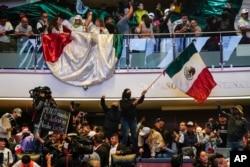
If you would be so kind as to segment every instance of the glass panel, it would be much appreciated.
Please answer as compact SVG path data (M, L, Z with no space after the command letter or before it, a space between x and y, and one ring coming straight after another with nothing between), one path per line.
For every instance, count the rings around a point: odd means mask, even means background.
M204 34L200 37L193 37L189 35L175 37L170 35L172 37L164 38L166 34L160 35L158 33L155 39L147 38L139 38L137 34L131 35L126 41L126 36L123 40L123 49L121 57L117 64L117 69L164 69L193 41L204 62L209 68L215 68L250 67L250 44L245 44L241 36L222 36L217 32L217 36L207 36ZM23 40L17 38L13 35L9 35L10 43L5 43L1 42L0 53L0 69L47 69L43 56L41 40L40 36L35 36L29 39Z

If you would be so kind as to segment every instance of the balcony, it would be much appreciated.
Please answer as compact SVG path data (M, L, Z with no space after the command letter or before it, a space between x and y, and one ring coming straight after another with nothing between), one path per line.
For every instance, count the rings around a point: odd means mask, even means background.
M222 100L227 108L237 103L244 106L248 106L250 87L249 73L250 69L250 44L240 44L242 36L227 36L221 32L216 32L215 36L209 37L204 34L200 37L193 37L193 34L179 34L179 36L174 36L177 34L156 34L155 43L154 47L151 51L147 45L147 39L142 39L136 34L129 35L129 40L125 41L124 47L126 52L123 53L117 64L114 76L100 84L87 87L75 86L64 83L55 77L48 68L43 58L42 45L40 36L35 36L24 43L17 50L16 40L13 35L10 35L11 43L8 51L2 51L0 54L0 74L2 91L1 94L1 106L6 110L14 106L18 106L30 108L32 104L32 100L29 96L29 90L39 86L48 86L52 89L53 95L61 108L67 109L70 101L78 101L87 110L95 112L100 112L99 99L102 94L106 94L107 101L111 101L120 99L122 90L127 87L131 88L134 96L139 96L142 90L152 86L149 90L147 95L146 102L138 109L177 110L190 110L201 108L192 99L177 89L169 77L162 77L154 84L150 85L169 64L193 41L204 62L212 73L217 82L217 86L208 99L203 105L203 109L212 109L216 108L215 101ZM160 38L164 35L172 36L168 38ZM127 39L126 34L124 39Z

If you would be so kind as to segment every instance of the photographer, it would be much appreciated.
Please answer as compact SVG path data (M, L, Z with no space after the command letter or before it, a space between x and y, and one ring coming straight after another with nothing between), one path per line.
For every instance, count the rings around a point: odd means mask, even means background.
M63 151L59 152L58 151L53 145L53 142L51 141L46 142L43 154L44 154L47 166L48 167L52 166L57 167L68 167L66 166L82 167L84 163L86 163L88 159L84 162L84 155L89 154L90 159L93 152L93 142L87 138L76 136L67 136L67 141L68 143L63 148L68 150L63 153Z
M43 111L44 108L47 107L56 108L57 106L55 101L52 97L52 93L49 87L45 86L46 87L37 87L34 89L30 91L30 94L33 99L33 105L34 111L32 116L32 120L34 123L34 133L35 137L34 141L35 149L36 152L40 152L41 150L41 143L44 143L43 137L44 137L48 134L43 134L43 133L39 128Z

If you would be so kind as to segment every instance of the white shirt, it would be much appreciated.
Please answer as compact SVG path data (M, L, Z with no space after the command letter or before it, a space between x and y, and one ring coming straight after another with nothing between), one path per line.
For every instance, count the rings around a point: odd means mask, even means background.
M0 31L9 31L13 30L13 27L10 22L5 22L7 23L3 26L4 25L0 25ZM5 35L1 35L0 37L0 41L3 42L10 42L10 40L9 36Z
M11 150L7 148L4 148L4 150L0 150L0 153L3 153L3 162L2 167L7 167L8 162L9 163L13 163L14 161Z
M118 143L114 146L111 145L110 151L109 154L109 166L111 166L111 155L116 153L117 148L118 144Z
M249 20L245 20L245 19L241 17L238 21L238 26L239 30L241 26L242 27L250 28L250 21ZM246 36L250 38L250 32L246 32Z

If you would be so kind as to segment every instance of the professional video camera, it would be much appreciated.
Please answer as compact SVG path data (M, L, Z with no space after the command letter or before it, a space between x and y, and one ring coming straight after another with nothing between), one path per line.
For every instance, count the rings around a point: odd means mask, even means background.
M72 135L71 140L69 144L69 147L73 156L82 156L86 154L92 154L93 152L93 144L92 140L88 139L87 137L73 136Z
M52 94L51 89L47 86L43 86L45 87L37 86L39 87L35 87L34 89L29 90L30 96L32 98L36 101L36 100L40 100L40 93L44 93L45 94L45 98L47 99L51 99L52 98Z

